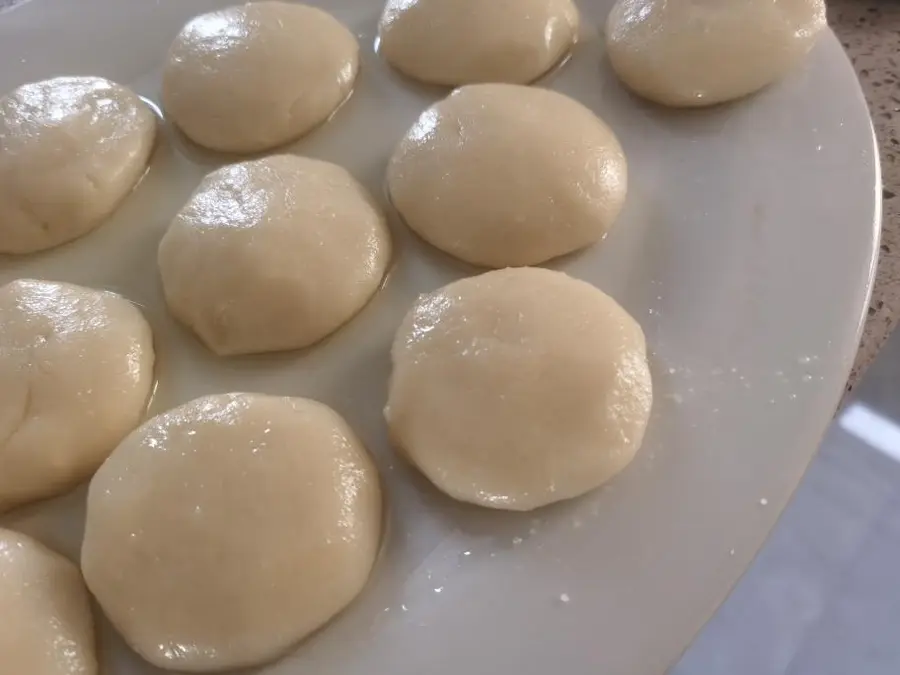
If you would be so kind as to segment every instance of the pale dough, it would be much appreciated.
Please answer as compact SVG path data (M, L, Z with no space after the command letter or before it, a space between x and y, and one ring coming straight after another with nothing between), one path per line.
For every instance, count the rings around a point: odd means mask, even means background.
M490 272L453 283L419 299L398 330L392 349L393 369L385 414L394 443L438 488L456 499L498 509L528 510L586 493L612 478L632 460L642 441L652 402L652 389L641 326L613 300L593 286L561 273L537 268L517 268Z
M283 155L224 167L210 174L175 218L160 243L158 260L166 299L173 314L192 329L216 354L227 355L295 349L316 343L348 321L366 304L379 287L391 257L391 238L383 215L365 189L343 168L319 160Z
M379 24L379 50L392 65L404 74L424 82L451 86L482 82L529 83L544 74L565 57L577 39L580 14L571 0L388 0Z
M609 14L606 25L607 48L611 65L623 82L636 93L664 105L683 107L712 105L746 96L781 78L804 59L826 26L825 0L619 0Z
M98 226L108 217L143 176L153 149L156 131L156 119L153 112L135 93L124 87L99 77L59 77L23 85L0 98L0 253L28 253L50 248L80 237Z
M352 33L332 16L317 8L288 2L267 1L248 3L198 16L185 25L171 46L163 73L162 95L165 111L182 131L197 144L219 151L247 153L260 151L284 144L305 134L326 120L350 94L358 71L358 44Z
M98 667L96 658L93 622L88 595L79 570L73 563L29 537L13 531L0 529L0 605L3 617L0 621L0 670L6 675L97 675Z
M621 211L627 192L627 167L624 152L610 128L583 105L561 94L546 89L504 84L487 84L462 87L424 112L398 145L388 167L388 187L392 201L410 228L431 244L464 261L488 267L531 265L583 248L603 238Z
M0 512L23 503L59 494L91 475L124 436L142 420L152 390L154 353L151 329L136 306L117 294L62 283L21 279L0 287Z
M378 473L365 448L341 416L323 404L306 399L249 394L225 394L201 398L158 416L135 431L114 452L91 481L81 562L87 584L114 625L139 654L156 666L181 671L211 671L255 665L275 658L341 611L364 587L380 546L382 507Z

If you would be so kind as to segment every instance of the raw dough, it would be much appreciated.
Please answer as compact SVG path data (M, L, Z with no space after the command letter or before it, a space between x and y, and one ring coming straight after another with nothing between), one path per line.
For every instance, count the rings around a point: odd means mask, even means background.
M385 415L395 444L438 488L457 499L499 509L528 510L583 494L609 480L631 461L642 442L651 407L652 390L641 327L613 300L589 284L555 271L533 268L518 268L491 272L456 282L420 298L399 328L392 349L393 370Z
M100 225L114 210L144 175L153 148L156 130L156 119L152 111L135 93L124 87L99 77L58 77L53 79L23 85L0 98L0 253L28 253L50 248L80 237Z
M138 308L119 295L68 284L22 279L0 287L0 511L63 492L89 476L144 415L153 384L154 353L151 330Z
M606 25L607 47L612 67L624 83L639 95L668 106L706 106L739 98L752 93L781 78L805 58L826 25L825 0L619 0L610 13Z
M488 267L533 265L587 246L603 238L622 209L627 189L627 165L622 149L610 128L582 104L551 90L507 84L487 84L462 87L424 112L397 147L388 167L388 185L392 201L411 229L434 246L464 261Z
M159 246L159 266L168 305L175 316L193 329L209 348L220 355L229 355L295 349L313 344L339 328L360 310L377 290L391 258L391 238L384 217L364 188L343 168L320 160L284 155L224 167L207 176L171 225Z
M395 68L413 78L430 83L453 86L481 82L528 83L540 77L563 59L578 38L579 12L571 0L388 0L379 24L379 50Z
M164 70L162 94L165 110L177 126L194 142L214 150L243 153L260 151L284 144L305 134L326 120L350 94L358 71L358 43L351 32L330 15L317 8L285 2L266 1L249 3L197 16L183 28L171 47Z
M211 671L254 665L275 658L330 619L355 598L365 584L379 549L382 515L378 472L360 441L337 412L312 400L251 394L226 394L201 398L152 419L128 437L97 472L89 488L82 566L87 584L110 619L134 649L155 666L182 671Z
M93 624L87 591L78 568L68 560L29 537L13 531L0 529L0 605L3 615L0 625L0 668L5 675L94 675L98 673Z

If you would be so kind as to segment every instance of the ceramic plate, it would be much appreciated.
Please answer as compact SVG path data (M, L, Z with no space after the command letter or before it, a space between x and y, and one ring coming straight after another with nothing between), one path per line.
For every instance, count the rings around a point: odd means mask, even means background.
M361 314L330 340L303 352L252 358L215 358L169 316L164 308L156 268L156 245L173 215L204 174L231 159L189 147L166 123L149 174L109 223L76 242L43 255L0 259L0 282L28 275L117 290L143 307L155 330L159 360L155 413L202 394L238 390L316 397L347 416L377 457L390 500L390 527L383 555L364 594L342 615L284 659L260 671L268 674L335 673L350 675L548 674L659 675L673 662L747 567L802 475L838 401L857 345L878 249L880 180L870 120L852 69L833 34L824 35L805 66L778 85L735 105L682 113L647 105L625 92L608 69L599 28L611 2L580 0L585 26L570 62L540 82L587 103L617 131L630 162L630 191L625 211L606 242L555 266L595 284L621 302L642 324L649 341L657 397L646 442L632 466L604 489L572 502L527 514L491 512L454 503L426 484L389 449L382 417L392 334L416 295L473 272L413 239L392 214L397 255L387 286ZM33 0L0 16L0 90L57 74L99 74L130 85L151 101L159 101L159 67L171 39L190 16L229 4L211 0ZM444 92L418 86L391 72L372 49L381 0L318 1L351 27L362 44L362 69L355 94L331 121L288 150L343 164L380 196L390 149L421 112ZM10 514L1 522L33 533L77 560L83 520L84 490ZM155 672L127 650L109 627L100 622L105 673L133 675Z

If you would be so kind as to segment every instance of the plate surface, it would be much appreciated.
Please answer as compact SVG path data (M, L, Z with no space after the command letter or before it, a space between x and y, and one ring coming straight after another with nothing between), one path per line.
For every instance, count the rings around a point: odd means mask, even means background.
M372 582L356 604L289 656L260 672L282 675L305 673L452 675L459 673L657 675L673 662L746 568L797 484L838 401L856 347L876 258L880 216L879 170L870 121L852 69L833 35L825 34L804 68L748 101L704 111L672 112L637 101L619 86L604 60L599 27L611 2L581 0L583 35L568 65L540 82L576 97L597 111L619 135L630 162L630 197L620 221L604 244L554 265L603 288L640 320L649 340L657 397L647 441L633 465L606 488L575 501L526 515L496 513L452 503L425 483L389 450L382 418L392 333L416 295L473 272L417 242L391 214L398 252L386 287L358 317L331 339L305 352L254 358L215 359L170 318L163 305L156 269L156 246L168 222L204 174L230 159L187 146L166 124L148 176L110 222L79 241L42 255L0 259L0 282L27 275L118 290L143 307L155 330L160 363L153 413L206 393L238 390L309 396L328 402L349 419L373 451L385 478L390 502L390 531ZM171 39L188 17L229 3L212 0L34 0L0 16L0 90L56 74L99 74L130 85L153 102L159 99L159 66ZM391 72L372 50L381 0L319 1L359 35L363 65L356 93L331 121L289 150L343 164L381 197L385 164L393 145L424 108L443 94L414 84ZM7 515L2 524L30 532L77 559L83 520L84 487L69 495ZM155 672L128 652L107 625L101 624L106 673L133 675Z

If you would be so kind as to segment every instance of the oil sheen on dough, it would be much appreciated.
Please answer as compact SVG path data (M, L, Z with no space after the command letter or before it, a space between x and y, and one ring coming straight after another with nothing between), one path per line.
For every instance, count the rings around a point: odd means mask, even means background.
M118 294L62 283L21 279L0 287L0 512L34 500L60 494L90 476L125 435L141 423L154 383L154 350L151 330L138 308Z
M619 0L610 13L606 25L607 48L611 65L623 82L636 93L664 105L685 107L712 105L748 95L783 77L806 57L826 25L825 0Z
M244 4L201 15L191 20L180 32L170 49L163 74L162 97L166 112L180 129L197 144L218 151L248 153L269 149L302 136L326 120L350 94L359 68L357 41L351 32L333 17L320 9L295 3L264 1Z
M354 317L377 291L391 259L391 237L383 215L369 194L344 168L325 162L288 154L223 167L207 176L170 225L160 244L158 259L166 300L174 315L193 330L216 354L229 355L295 349L314 344Z
M652 388L641 327L615 301L591 285L558 272L537 268L517 268L490 272L453 283L420 298L401 324L392 347L393 368L385 414L394 443L438 488L456 499L498 509L528 510L586 493L609 480L629 464L642 442L652 403Z
M410 228L432 245L463 261L487 267L534 265L593 244L604 237L622 210L627 192L627 165L625 155L613 131L589 109L567 96L546 89L505 84L485 84L464 86L424 112L398 145L389 164L387 181L391 200Z
M23 85L0 98L0 253L24 254L51 248L82 236L100 225L130 192L144 174L153 149L157 123L154 113L135 93L124 87L99 77L58 77Z
M73 563L29 537L10 530L0 529L0 605L3 615L0 625L0 670L6 675L98 675L94 629L88 593L79 570Z
M579 20L578 10L571 0L388 0L379 24L379 51L397 70L420 81L449 86L485 82L503 82L525 84L538 78L564 59L577 39Z
M156 667L195 672L240 668L274 659L346 607L365 585L380 545L382 510L378 472L359 439L336 412L313 400L253 394L224 394L200 398L154 418L127 437L95 475L89 490L81 565L88 585L109 618L135 650Z

